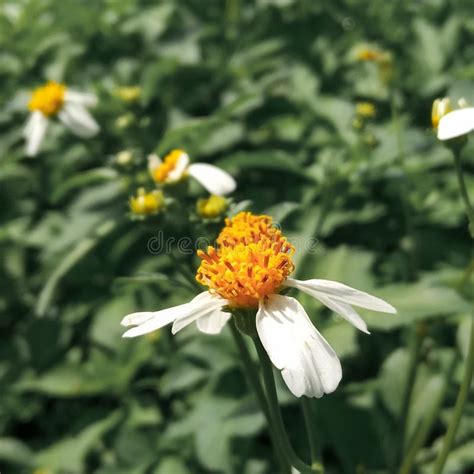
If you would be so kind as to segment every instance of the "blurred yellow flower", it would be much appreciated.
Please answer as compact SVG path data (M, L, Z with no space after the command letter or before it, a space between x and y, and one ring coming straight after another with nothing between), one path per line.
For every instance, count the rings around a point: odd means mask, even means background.
M227 200L223 197L215 195L212 195L208 198L202 198L197 201L196 208L198 215L204 218L215 218L223 214L227 209L228 205Z
M50 469L44 468L38 468L34 470L33 469L32 474L52 474L52 471Z
M35 111L39 111L48 117L57 114L61 109L64 103L66 89L65 85L54 81L50 81L45 85L37 88L32 92L32 96L30 101L28 107L31 112Z
M161 190L156 190L146 193L145 188L139 188L136 196L131 197L129 201L130 208L133 214L143 216L149 215L156 214L161 211L164 207L164 196Z
M116 90L116 94L119 98L125 102L133 102L139 99L141 94L141 88L138 86L124 86L126 87L121 87Z
M175 184L188 177L191 176L203 186L209 193L217 195L225 195L234 191L236 187L236 183L232 176L226 172L215 166L207 163L190 163L189 155L184 151L180 149L173 150L161 160L159 156L151 153L148 157L148 169L153 180L159 185L168 184Z
M382 58L383 54L381 51L374 49L369 48L367 47L368 48L363 48L358 51L357 54L357 59L361 61L378 61Z
M50 119L57 116L60 121L75 134L78 136L87 138L92 136L99 132L99 126L87 109L97 104L97 97L93 94L80 92L69 89L63 84L54 81L50 81L44 85L33 90L31 98L28 104L30 115L23 132L26 142L26 154L29 156L35 156L39 151L42 142L45 136Z
M356 115L357 115L362 118L373 118L376 114L376 109L373 103L369 102L358 102L356 105Z
M115 123L117 127L117 128L122 129L128 128L135 120L135 116L131 113L121 115L116 119Z

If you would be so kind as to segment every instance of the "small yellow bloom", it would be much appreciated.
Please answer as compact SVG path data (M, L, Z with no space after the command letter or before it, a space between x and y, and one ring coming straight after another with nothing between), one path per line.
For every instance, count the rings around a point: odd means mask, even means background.
M45 85L37 88L33 91L31 99L28 105L29 111L39 111L48 117L57 114L61 109L63 105L66 91L66 85L58 83L54 81L50 81Z
M125 102L133 102L139 99L141 94L141 88L138 86L124 86L126 87L121 87L116 90L116 94L119 98Z
M156 155L149 155L149 168L151 176L156 183L171 183L179 181L186 176L186 169L189 163L189 157L182 149L174 149L166 156L162 162Z
M373 118L376 114L376 109L373 103L369 102L360 102L356 104L356 115L362 118L368 119L369 118Z
M147 194L144 188L139 188L136 196L131 197L129 201L130 208L133 214L143 216L155 214L159 213L164 207L164 196L161 190L155 190L148 193Z
M212 195L208 198L202 198L197 201L196 209L199 216L206 218L215 218L223 214L227 210L228 204L227 200L223 197L215 195Z
M367 48L362 48L364 49L360 49L357 53L357 59L360 61L378 61L382 58L383 54L381 51L375 49Z
M444 97L446 98L437 99L433 102L431 119L432 121L432 126L436 129L438 128L439 122L442 117L446 115L453 110L450 98Z

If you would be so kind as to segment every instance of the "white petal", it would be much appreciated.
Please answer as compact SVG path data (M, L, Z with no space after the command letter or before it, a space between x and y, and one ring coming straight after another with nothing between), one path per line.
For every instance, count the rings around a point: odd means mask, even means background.
M187 314L191 309L188 303L155 312L145 312L133 313L127 316L122 320L121 324L125 326L135 325L137 326L127 331L123 335L123 337L134 337L154 331L174 321L178 317Z
M219 334L231 316L231 314L227 312L224 312L218 309L206 315L201 317L196 321L198 329L202 332L208 334Z
M161 166L162 162L162 161L158 155L154 153L148 155L147 159L148 163L148 168L150 173L153 174L154 170Z
M189 163L189 156L186 152L182 152L177 160L176 165L174 169L170 171L166 179L167 182L174 182L178 181L182 178L184 173L188 167Z
M259 337L273 364L282 371L282 376L291 392L298 397L303 395L320 398L325 393L331 393L336 389L342 377L342 370L340 362L335 352L313 325L301 304L293 298L280 295L271 295L266 302L261 302L257 315L256 324Z
M72 132L81 137L88 138L96 134L99 130L99 126L92 116L82 105L71 103L66 103L58 114L59 118Z
M369 294L355 289L344 284L329 280L315 279L307 280L303 281L289 278L284 283L285 286L293 287L305 292L318 299L320 298L314 293L326 295L333 299L353 305L371 310L388 313L397 313L396 309L391 305L385 301Z
M73 90L67 88L65 95L65 102L69 102L78 104L82 105L86 107L92 107L96 106L98 101L96 95L91 93L86 93Z
M26 154L29 156L35 156L38 152L45 135L48 123L47 117L38 111L34 111L29 118L24 130L24 135L27 141L26 148Z
M474 108L470 107L453 111L442 117L438 126L438 140L446 140L458 137L466 134L474 130Z
M208 316L215 312L220 310L223 306L227 304L227 301L220 297L213 295L207 291L201 293L197 296L189 303L191 309L185 314L179 316L174 322L172 329L172 334L175 334L182 329L200 318Z
M225 195L233 192L236 187L236 182L232 176L218 167L209 164L201 163L194 163L189 166L188 170L189 174L195 178L202 186L212 194L219 195Z

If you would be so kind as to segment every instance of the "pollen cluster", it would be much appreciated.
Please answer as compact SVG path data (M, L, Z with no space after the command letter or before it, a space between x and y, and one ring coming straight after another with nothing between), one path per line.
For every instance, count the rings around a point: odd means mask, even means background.
M181 156L184 152L183 150L175 149L168 154L164 159L163 163L153 170L152 174L154 181L161 183L165 182L170 174L176 167Z
M230 219L226 219L226 223L217 240L217 247L209 246L206 252L198 250L198 255L202 260L196 276L197 281L222 297L228 300L230 305L236 307L257 307L259 300L271 294L276 293L281 285L295 268L291 259L295 249L273 224L270 216L256 216L248 212L243 212Z
M45 85L37 88L33 91L31 99L28 105L29 111L39 111L48 116L56 115L62 107L64 102L64 98L66 90L66 85L58 83L54 81L50 81Z

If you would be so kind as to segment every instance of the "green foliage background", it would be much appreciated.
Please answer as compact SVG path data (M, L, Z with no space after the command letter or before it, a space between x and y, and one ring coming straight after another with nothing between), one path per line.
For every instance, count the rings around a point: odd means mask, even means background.
M474 296L469 237L449 152L435 138L429 121L432 99L447 94L474 102L474 10L471 0L427 0L418 2L275 0L133 0L107 1L3 0L0 6L0 255L0 469L2 473L182 474L215 472L255 474L277 472L264 420L248 387L228 330L215 337L201 335L191 328L172 338L167 328L149 337L121 340L120 318L133 310L163 308L189 300L196 292L182 266L197 267L197 260L182 255L150 254L146 243L162 229L167 237L215 235L214 223L184 223L178 209L141 223L128 218L127 199L139 183L149 185L144 156L154 150L162 154L174 147L185 148L193 160L213 163L234 174L239 184L233 200L255 211L271 213L289 235L300 240L318 238L317 252L297 254L297 276L334 279L383 297L399 309L399 315L364 314L373 335L365 336L303 295L297 296L342 360L344 379L337 392L314 402L315 423L328 474L385 472L393 466L409 358L408 343L415 333L421 359L407 422L406 448L427 422L429 427L417 457L416 472L430 472L455 399L467 350L467 335ZM29 90L52 78L99 95L99 106L93 111L103 130L90 141L82 141L58 124L52 127L38 158L25 158L22 136ZM471 472L474 467L474 401L471 397L445 472ZM301 457L308 457L299 404L282 385L280 397L291 437ZM375 64L356 61L357 47L364 44L390 52L394 62L389 81ZM354 127L355 104L361 100L374 102L377 115L361 127ZM138 84L143 92L137 102L125 103L114 94L118 87ZM466 146L463 157L469 187L474 194L474 146ZM134 163L121 167L113 157L122 150L133 150ZM197 186L190 189L190 206L204 191Z

